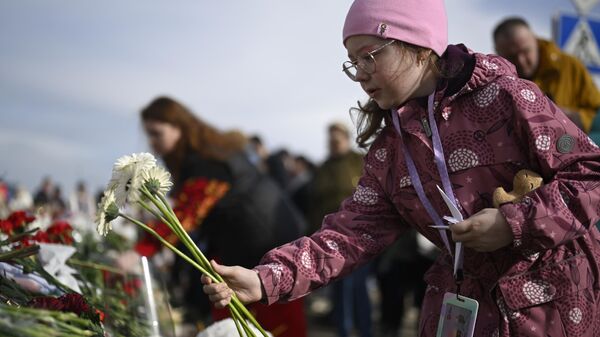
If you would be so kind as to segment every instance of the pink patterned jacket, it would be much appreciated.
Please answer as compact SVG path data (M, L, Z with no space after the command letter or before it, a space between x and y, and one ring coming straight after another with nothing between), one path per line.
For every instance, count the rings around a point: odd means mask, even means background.
M466 248L464 264L465 280L460 293L480 301L475 336L600 336L600 285L599 281L600 235L594 225L600 218L600 150L587 135L575 126L533 83L518 78L512 65L500 57L476 54L476 65L470 80L457 94L445 98L442 90L436 93L436 118L454 191L465 218L492 206L492 193L499 185L510 191L515 172L526 168L541 174L545 184L532 192L518 204L504 204L501 209L515 236L513 245L491 253L479 253ZM433 224L413 189L403 155L399 153L398 136L393 127L387 126L381 132L366 156L363 175L355 192L342 205L338 212L325 217L321 230L309 237L304 237L268 252L255 270L259 273L268 303L293 300L348 273L374 257L395 240L410 225L439 247L443 252L424 278L428 285L420 322L420 336L435 336L444 292L455 290L450 259L438 231L427 226ZM406 104L399 115L407 146L413 157L428 197L440 215L450 215L435 186L441 183L433 158L432 143L420 121L428 112L415 100Z

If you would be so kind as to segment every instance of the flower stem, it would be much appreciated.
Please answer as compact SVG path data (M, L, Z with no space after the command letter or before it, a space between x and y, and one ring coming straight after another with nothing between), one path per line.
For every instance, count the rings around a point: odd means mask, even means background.
M185 230L165 197L160 193L152 193L143 185L141 191L158 209L163 215L159 214L148 205L140 201L140 205L158 218L171 228L171 229L192 254L200 265L196 264L197 268L201 265L205 268L200 270L215 282L219 283L224 282L223 278L213 269L211 264L194 242ZM248 322L241 316L246 316L249 321L260 331L263 336L268 337L266 332L247 309L234 293L232 296L232 300L229 305L231 313L236 315L241 321L244 330L248 333ZM144 226L150 230L153 235L160 238L163 243L168 242L161 237L155 232L144 224L140 223L138 225ZM190 258L180 252L182 255L187 257L186 261L190 262ZM176 249L169 244L167 248ZM255 336L251 329L250 336Z
M123 213L119 213L119 217L120 216L139 226L145 230L156 238L168 248L192 265L210 278L215 282L219 282L216 278L205 269L179 250L163 238L151 228L146 225L138 220L131 217Z
M144 195L149 198L156 207L167 217L169 226L175 233L194 256L198 262L206 269L210 271L212 276L216 277L219 282L223 282L223 280L213 269L210 263L195 244L183 227L166 199L161 193L153 194L150 193L145 186L142 186L141 190ZM159 199L156 198L157 195Z
M195 256L193 248L189 247L184 235L185 232L171 208L169 204L161 200L157 199L155 195L150 192L144 185L141 189L142 193L155 205L162 214L163 215L159 215L156 211L151 209L148 204L146 209L153 214L163 221L182 241L190 251L196 258L198 263L204 265L204 261L201 260L199 256Z
M215 272L212 266L208 260L200 250L193 242L189 235L182 226L174 212L170 206L164 195L158 193L157 195L169 214L169 215L174 221L181 235L180 237L184 238L190 245L187 247L192 249L195 256L200 259L205 266L215 275L220 282L224 282L223 281L222 277Z
M158 219L164 223L171 228L171 225L161 214L146 203L142 201L138 201L138 204L149 212L153 215Z
M104 265L85 261L83 261L76 259L71 258L68 260L68 264L75 266L77 266L89 268L97 270L106 271L117 274L126 274L126 273L119 269Z
M233 316L234 321L239 321L241 324L247 336L252 337L256 337L256 336L248 324L248 323L234 306L230 305L232 304L230 302L229 307L233 315ZM241 336L243 337L243 335L239 335Z
M35 254L39 251L40 247L39 245L35 245L27 247L9 251L4 253L0 253L0 261L8 261L19 258L24 258Z
M23 238L28 236L39 230L39 226L35 228L31 229L22 233L14 235L2 241L0 241L0 246L19 241Z
M254 317L247 309L239 299L234 293L231 303L239 309L250 321L261 333L264 337L268 337L267 333L258 322Z
M229 306L229 310L235 324L237 332L240 337L243 337L242 332L241 330L239 321L234 317L233 309L230 307Z

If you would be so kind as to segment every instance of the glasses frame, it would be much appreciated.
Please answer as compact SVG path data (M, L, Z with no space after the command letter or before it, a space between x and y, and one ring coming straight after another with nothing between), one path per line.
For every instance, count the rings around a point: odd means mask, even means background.
M351 80L356 81L356 76L359 68L364 71L368 74L372 74L376 72L376 63L375 56L379 53L385 48L391 45L397 41L395 40L391 40L371 51L366 53L364 56L359 57L354 61L345 61L342 65L342 70ZM369 70L366 65L366 62L370 62L369 61L373 63L373 69ZM354 68L356 69L356 74L354 74L350 71Z

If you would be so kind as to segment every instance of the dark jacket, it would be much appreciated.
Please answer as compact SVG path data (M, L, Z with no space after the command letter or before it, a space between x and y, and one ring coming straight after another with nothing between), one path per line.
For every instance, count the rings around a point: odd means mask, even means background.
M252 165L244 153L232 157L227 163L222 164L232 182L231 189L215 206L201 227L199 233L201 241L206 241L208 253L217 257L225 264L252 267L258 263L263 254L275 247L295 239L299 237L306 227L303 217L275 181Z

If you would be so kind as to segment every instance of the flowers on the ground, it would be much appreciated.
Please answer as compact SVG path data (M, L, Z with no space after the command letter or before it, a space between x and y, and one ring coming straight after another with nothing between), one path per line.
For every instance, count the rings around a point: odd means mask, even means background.
M70 294L66 294L59 297L46 296L42 296L34 298L26 305L29 307L56 311L71 312L81 317L88 318L95 322L101 322L104 317L104 313L101 311L92 307L81 294L71 293Z
M29 215L23 211L16 211L9 215L9 217L3 220L0 220L0 232L6 235L10 236L14 234L18 234L24 232L28 224L32 223L35 219L35 217Z
M66 245L72 245L73 241L72 233L73 229L70 224L64 221L57 221L50 226L46 231L47 236L48 238L48 242L53 243L60 243Z
M53 223L44 231L34 227L34 222L36 218L22 211L18 211L9 215L9 217L0 221L0 232L9 238L13 238L11 242L15 242L18 246L27 247L37 243L53 243L69 245L73 244L73 240L72 233L73 229L70 224L64 221L57 221Z
M63 337L84 336L144 337L149 335L148 317L143 314L144 298L141 290L145 289L137 274L128 274L111 266L112 260L107 253L117 249L115 235L101 245L91 232L79 237L76 243L73 239L73 227L66 221L55 221L43 230L38 230L39 221L25 212L16 212L4 219L0 219L0 286L0 336L40 337L49 336Z

